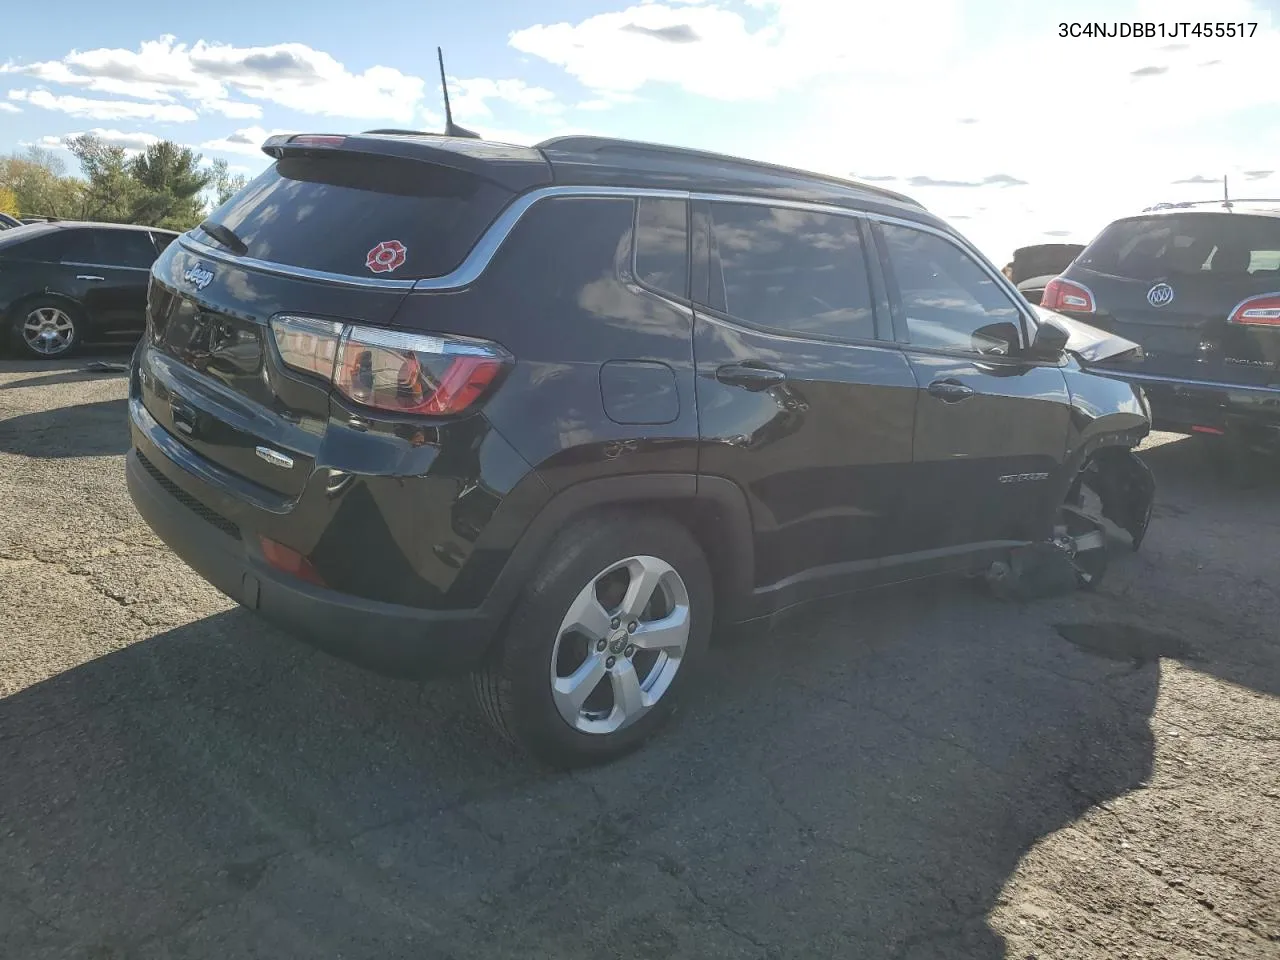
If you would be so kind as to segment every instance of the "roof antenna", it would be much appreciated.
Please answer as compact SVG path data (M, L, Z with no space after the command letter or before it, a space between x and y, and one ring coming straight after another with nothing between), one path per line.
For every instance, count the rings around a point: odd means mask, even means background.
M438 59L446 119L444 136L480 139L478 134L457 125L453 122L443 59L442 49L437 46Z
M1231 210L1234 208L1229 198L1228 187L1228 178L1226 174L1223 175L1223 189L1224 193L1223 200L1223 205L1226 209Z

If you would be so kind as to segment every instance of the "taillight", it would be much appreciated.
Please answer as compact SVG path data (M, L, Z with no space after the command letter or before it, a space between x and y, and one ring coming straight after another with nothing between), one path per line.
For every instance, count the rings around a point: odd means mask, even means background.
M1066 311L1078 313L1094 313L1095 303L1092 293L1081 284L1057 276L1045 286L1040 306L1055 311Z
M367 408L400 414L448 417L462 413L484 396L513 358L492 342L452 336L419 334L283 314L271 319L273 336L283 362L291 368L327 379L344 397Z
M338 346L345 327L339 322L286 315L273 318L271 324L274 340L283 360L289 367L331 379Z
M1270 293L1249 298L1237 305L1229 317L1229 323L1256 326L1273 326L1280 327L1280 293Z

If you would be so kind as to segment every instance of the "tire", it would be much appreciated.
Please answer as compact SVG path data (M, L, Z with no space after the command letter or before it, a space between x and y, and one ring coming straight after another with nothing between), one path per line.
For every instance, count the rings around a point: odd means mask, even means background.
M680 523L652 514L622 512L582 519L558 536L518 602L495 649L473 677L474 691L482 711L505 740L555 768L571 768L607 762L630 752L652 735L675 710L706 652L712 628L714 596L708 562L693 536ZM639 609L633 596L654 583L653 604ZM641 644L666 644L661 649L638 649ZM685 629L682 648L673 645L680 639L682 622Z
M83 315L79 308L62 299L50 297L38 297L18 305L14 310L11 331L12 348L15 355L33 359L58 359L72 355L79 346L84 329ZM31 325L39 323L45 328L37 333Z

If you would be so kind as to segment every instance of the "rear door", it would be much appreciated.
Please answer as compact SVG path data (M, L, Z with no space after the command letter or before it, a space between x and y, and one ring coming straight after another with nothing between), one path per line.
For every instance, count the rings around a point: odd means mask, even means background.
M77 227L68 229L63 252L63 265L68 268L64 279L74 287L69 292L82 302L96 332L140 331L145 323L146 294L150 268L158 253L148 230Z
M284 157L207 218L211 232L199 229L169 245L153 267L148 332L140 358L142 400L153 419L187 446L228 471L278 493L291 496L302 492L327 428L333 351L330 341L318 340L314 375L284 367L269 321L276 316L304 317L321 325L355 321L374 325L389 324L416 279L443 275L454 269L512 195L510 191L459 171L413 160L333 151ZM259 445L288 455L294 466L284 470L257 454ZM216 234L233 243L234 250L217 239Z
M1112 223L1085 251L1064 276L1087 287L1094 299L1095 313L1080 315L1083 320L1143 345L1145 357L1128 365L1136 372L1185 379L1256 385L1275 383L1280 365L1280 324L1229 322L1235 307L1251 297L1280 292L1280 216L1210 211L1191 211L1130 218Z
M997 279L997 272L954 238L922 227L887 222L876 225L898 334L919 384L909 506L902 529L908 550L939 550L960 557L971 547L1029 538L1049 507L1052 484L1064 460L1070 420L1070 399L1063 374L1056 365L1031 362L1021 356L1030 331L1021 306Z
M754 527L756 588L768 593L790 587L810 595L839 587L832 579L875 574L879 558L893 552L909 461L917 385L904 356L892 342L884 296L868 266L869 245L865 223L858 217L791 207L717 201L695 205L695 299L699 301L694 339L701 438L700 473L732 478L747 492Z

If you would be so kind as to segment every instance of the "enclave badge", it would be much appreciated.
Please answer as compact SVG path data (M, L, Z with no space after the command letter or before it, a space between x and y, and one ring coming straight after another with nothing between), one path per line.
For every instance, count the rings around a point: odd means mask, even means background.
M202 290L214 279L214 274L211 268L202 262L197 262L186 271L183 275L183 279L194 286L198 291Z

